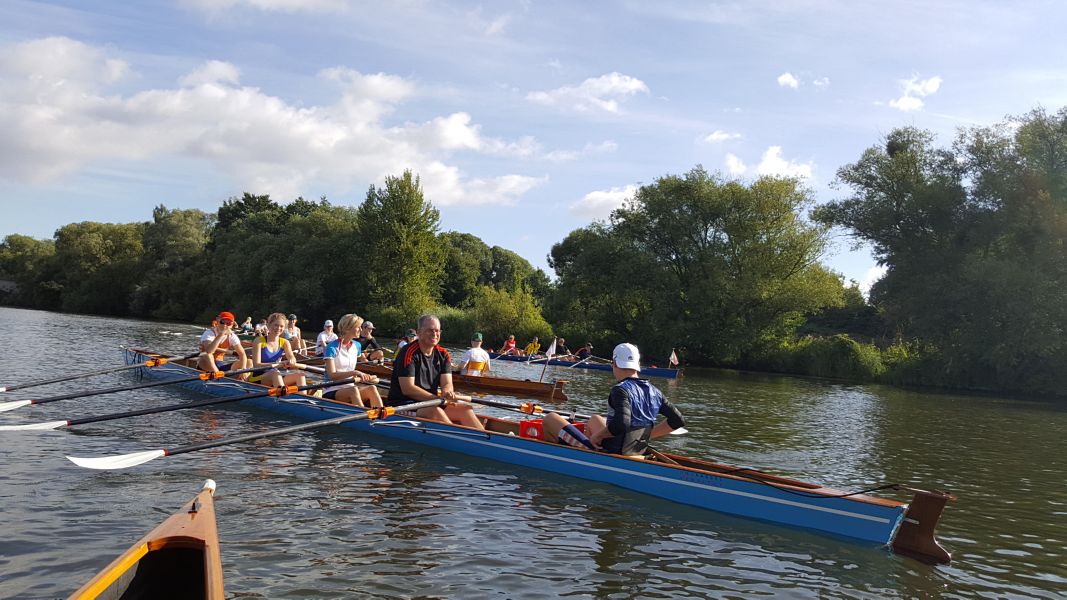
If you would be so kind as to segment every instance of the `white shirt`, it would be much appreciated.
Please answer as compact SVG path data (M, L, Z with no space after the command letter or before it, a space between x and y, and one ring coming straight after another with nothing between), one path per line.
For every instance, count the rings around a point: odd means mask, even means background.
M338 339L337 333L322 331L318 336L316 342L316 353L323 353L327 344L332 341Z
M241 343L239 337L231 331L227 339L221 342L215 354L217 360L220 353L225 353L227 348L232 349L241 347ZM205 344L210 345L219 334L212 327L204 331L200 339L200 347L203 348Z
M334 371L337 372L352 371L356 370L359 356L363 350L360 343L353 339L349 347L345 349L338 339L335 339L327 344L324 354L324 361L327 360L333 361ZM355 383L346 383L346 384L328 387L324 391L328 392L348 387L352 387Z
M472 375L479 376L483 373L479 371L466 372L465 366L470 362L481 362L485 363L487 369L489 368L490 358L488 352L481 348L475 348L471 347L460 357L460 365L464 375Z

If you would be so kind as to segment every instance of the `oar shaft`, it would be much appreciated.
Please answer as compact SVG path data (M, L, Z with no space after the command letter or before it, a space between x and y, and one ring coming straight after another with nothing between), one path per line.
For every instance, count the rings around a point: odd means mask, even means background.
M31 400L30 404L37 405L81 397L87 397L127 391L139 390L149 388L201 380L207 381L231 375L241 374L263 369L270 369L269 365L260 367L224 372L217 375L209 372L203 372L199 375L173 379L156 381L128 386L120 386L95 390L84 391L40 399Z
M138 364L125 365L97 371L65 376L48 380L44 380L13 385L12 386L0 387L0 392L5 392L52 384L83 378L119 372L126 370L134 369L146 366L143 362ZM158 359L161 365L169 362L191 358L200 355L198 353L176 359Z
M67 427L72 426L118 419L173 411L232 402L274 395L280 396L340 384L346 383L346 379L338 382L330 382L300 386L288 386L280 388L269 388L260 392L255 392L243 395L229 397L211 398L197 401L109 414L99 416L68 420Z
M365 412L356 414L343 416L286 427L273 429L256 433L195 444L164 450L166 457L216 447L281 435L373 418L379 418L383 409L370 409ZM430 400L396 407L389 412L416 411L425 408L439 406L445 402L442 398Z

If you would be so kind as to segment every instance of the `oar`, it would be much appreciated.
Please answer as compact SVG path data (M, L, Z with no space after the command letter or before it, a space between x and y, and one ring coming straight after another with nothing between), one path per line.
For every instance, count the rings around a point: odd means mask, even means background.
M85 391L41 399L13 401L0 403L0 412L10 411L24 406L49 403L62 400L100 395L119 392L136 390L199 380L207 381L221 378L230 375L234 375L272 368L272 365L263 365L258 367L232 371L202 372L197 375L182 378L158 381L128 386L123 386Z
M544 413L544 407L529 402L525 402L520 405L516 405L508 403L478 398L472 398L468 401L470 402L531 415L540 415ZM589 420L591 416L574 413L566 413L563 411L555 411L562 416L566 416L570 420L576 419L581 420ZM679 428L670 432L670 435L680 435L688 433L688 430L684 428Z
M71 419L20 425L0 425L0 431L31 430L51 430L60 428L137 416L160 413L238 401L260 397L271 396L281 397L290 394L308 390L321 388L346 382L345 379L338 382L328 382L299 386L288 386L272 388L268 388L262 391L231 397L211 398L198 401L175 404L159 407L113 413L99 416L76 419Z
M394 407L370 409L362 413L348 415L286 427L271 429L256 433L167 449L152 450L120 455L91 458L66 456L70 460L83 468L109 470L133 467L161 457L170 456L259 439L368 419L383 419L398 412L418 410L438 406L445 402L442 398L435 399Z
M150 367L164 364L171 362L193 358L199 356L199 352L184 357L176 358L165 358L161 357L147 360L146 362L133 365L126 365L103 370L65 376L53 379L32 382L3 387L0 387L0 393L5 392L57 383L82 378L106 374L137 368L144 366Z
M573 368L595 357L592 357L594 356L590 354L589 356L568 366L568 368Z

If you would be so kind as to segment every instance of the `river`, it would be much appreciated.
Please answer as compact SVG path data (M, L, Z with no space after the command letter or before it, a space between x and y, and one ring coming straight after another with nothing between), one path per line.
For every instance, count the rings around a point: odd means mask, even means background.
M654 380L687 416L689 434L664 438L660 449L736 463L850 490L897 482L956 493L942 518L938 539L955 555L951 565L930 566L869 545L687 507L611 487L340 430L318 430L182 455L122 471L90 471L73 466L63 455L96 456L168 447L293 423L282 416L229 405L147 416L50 432L0 432L0 598L63 598L199 490L206 477L218 481L216 505L228 598L685 598L779 596L803 598L1067 597L1067 403L940 394L799 378L691 370L678 381ZM104 318L0 308L0 386L119 365L122 345L188 354L201 331L190 325ZM78 417L198 398L194 392L167 387L51 403L0 414L0 423L13 424ZM549 366L546 378L567 378L572 407L582 413L602 410L611 374ZM0 401L36 398L96 387L135 384L135 374L120 373L4 394ZM497 374L537 378L542 368L499 362Z

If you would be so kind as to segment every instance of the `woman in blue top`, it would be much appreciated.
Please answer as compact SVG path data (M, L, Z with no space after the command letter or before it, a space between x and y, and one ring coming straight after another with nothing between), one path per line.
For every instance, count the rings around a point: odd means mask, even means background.
M267 334L256 339L253 345L252 358L254 368L281 362L289 366L299 367L289 341L280 336L287 326L287 320L283 313L273 313L268 318ZM249 380L273 387L281 387L287 385L294 385L301 386L306 385L306 379L304 373L289 373L284 375L275 367L265 372L256 374Z

